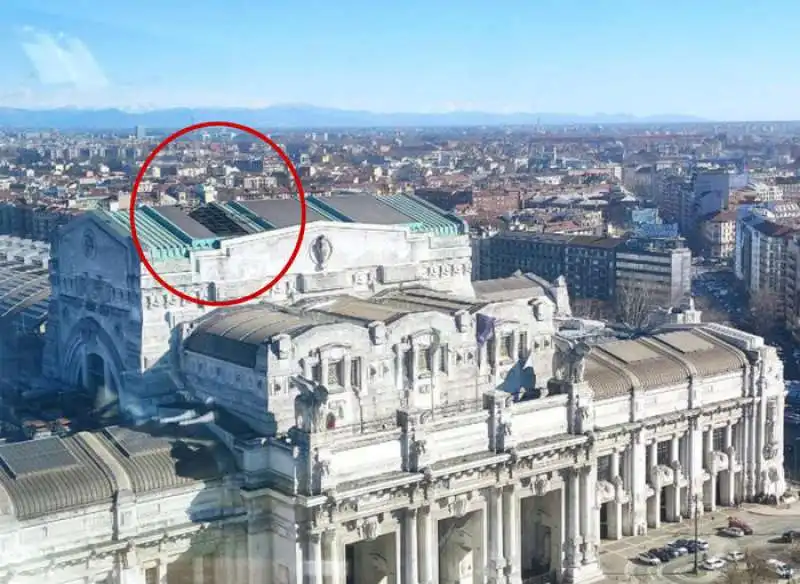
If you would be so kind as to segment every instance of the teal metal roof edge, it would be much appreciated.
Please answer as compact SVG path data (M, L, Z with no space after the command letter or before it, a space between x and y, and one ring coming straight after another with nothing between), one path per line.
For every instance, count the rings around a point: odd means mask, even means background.
M195 249L211 249L218 245L219 237L207 238L194 238L181 229L181 228L158 211L156 207L145 206L140 209L143 214L151 218L190 248Z
M269 224L259 217L255 216L251 213L246 213L246 209L242 210L242 206L234 201L223 203L214 202L210 204L218 209L232 220L236 222L241 222L256 233L262 232L270 229Z
M306 199L307 204L320 213L334 221L338 221L346 223L354 223L353 219L334 209L315 196L308 196Z
M229 201L223 204L225 207L238 214L241 215L260 227L266 230L271 230L275 229L275 226L253 212L238 201Z
M164 230L164 234L154 233L152 226L143 223L137 225L137 232L142 248L153 261L182 258L186 257L191 246L184 243L160 224L157 225ZM116 211L94 210L90 212L96 214L101 220L113 228L124 237L133 237L130 228L129 210ZM142 209L135 209L141 218L154 220L148 215L142 213ZM160 235L167 235L163 241L157 241Z

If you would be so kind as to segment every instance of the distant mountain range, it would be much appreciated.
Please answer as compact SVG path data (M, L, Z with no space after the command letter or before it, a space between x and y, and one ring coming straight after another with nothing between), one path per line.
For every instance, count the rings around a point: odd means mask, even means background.
M112 108L104 109L63 108L38 110L0 107L0 127L43 129L47 128L77 130L125 129L140 125L150 128L177 128L204 121L230 121L263 128L359 128L382 127L444 127L477 126L547 125L664 124L697 123L708 121L692 116L675 114L641 117L625 114L605 114L583 115L563 113L510 113L506 114L472 111L457 111L449 113L384 113L305 106L286 105L261 108L179 108L132 112Z

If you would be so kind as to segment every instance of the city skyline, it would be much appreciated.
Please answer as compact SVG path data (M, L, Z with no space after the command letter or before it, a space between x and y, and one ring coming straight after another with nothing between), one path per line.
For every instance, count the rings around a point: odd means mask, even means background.
M289 6L236 3L193 11L183 1L165 5L149 1L103 7L89 0L64 8L48 0L22 3L13 0L0 9L0 48L5 56L0 72L0 106L34 108L72 107L146 110L173 107L262 107L281 104L312 104L317 107L382 113L476 111L496 113L568 112L583 116L621 113L640 117L677 114L721 121L798 119L797 83L783 73L792 65L781 45L800 11L800 5L781 0L762 13L743 1L706 3L702 12L684 0L657 8L630 1L579 6L553 2L529 3L509 2L493 13L477 3L439 3L433 8L414 1L389 10L352 0L345 8L310 2L301 17ZM747 52L739 55L734 49L737 38L748 38Z

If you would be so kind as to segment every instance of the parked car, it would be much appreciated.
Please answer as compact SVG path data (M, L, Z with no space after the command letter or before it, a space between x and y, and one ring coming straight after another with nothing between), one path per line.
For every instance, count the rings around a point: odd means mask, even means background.
M675 558L671 550L665 548L654 548L648 551L649 554L653 555L659 559L663 563L669 562Z
M727 527L720 530L720 534L729 537L737 538L746 536L744 530L738 527Z
M800 540L800 530L796 529L785 531L781 538L784 543L791 543Z
M695 550L702 551L706 551L709 549L709 545L707 541L699 539L695 540L688 540L687 548L690 553L694 553Z
M722 569L725 565L725 561L721 558L717 557L709 557L704 559L701 565L702 568L709 571L714 571Z
M641 563L652 566L661 564L661 560L656 556L649 552L645 552L640 554L637 558Z
M731 562L738 562L744 560L744 553L738 550L734 550L727 553L726 559Z
M672 550L679 556L687 555L689 552L686 540L678 540L672 543L668 543L666 547Z
M732 527L740 529L744 532L745 535L753 535L754 532L752 527L746 522L736 517L728 517L728 527Z
M769 559L766 563L767 568L776 575L780 578L785 579L791 579L794 573L793 568L787 564L776 559Z

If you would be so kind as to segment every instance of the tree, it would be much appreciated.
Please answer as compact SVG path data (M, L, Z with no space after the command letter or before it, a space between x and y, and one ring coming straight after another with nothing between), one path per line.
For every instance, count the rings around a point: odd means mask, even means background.
M768 337L777 332L781 325L780 300L776 294L770 291L761 289L751 292L748 301L749 314L748 323L753 332L758 335L764 337Z
M636 331L640 331L646 328L652 312L657 305L654 296L652 287L644 283L626 281L617 286L614 305L616 319L626 327Z
M765 559L749 550L745 550L743 559L739 562L729 562L723 571L719 574L719 580L720 584L762 584L773 581L775 577L768 568Z
M597 299L587 298L577 299L572 302L572 312L575 317L593 320L607 320L611 314L607 303Z

